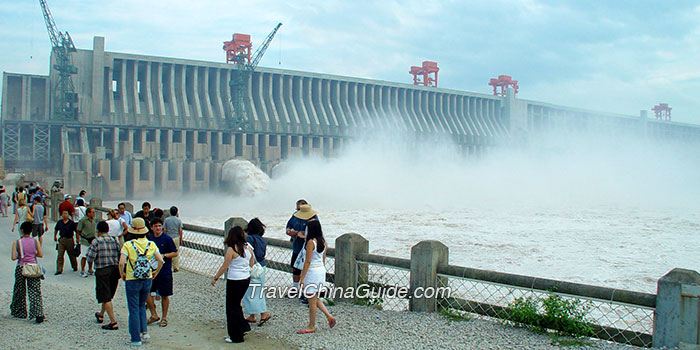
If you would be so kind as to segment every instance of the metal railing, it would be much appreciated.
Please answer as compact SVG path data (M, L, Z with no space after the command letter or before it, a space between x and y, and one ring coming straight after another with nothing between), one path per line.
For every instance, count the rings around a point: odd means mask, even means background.
M579 309L585 312L584 322L591 328L594 337L637 346L650 347L652 342L654 312L656 304L656 294L651 294L531 277L449 265L438 267L437 287L451 287L451 297L437 300L438 306L508 320L509 316L509 307L514 301L529 298L543 299L556 294L564 301L578 301ZM541 308L537 312L544 312Z

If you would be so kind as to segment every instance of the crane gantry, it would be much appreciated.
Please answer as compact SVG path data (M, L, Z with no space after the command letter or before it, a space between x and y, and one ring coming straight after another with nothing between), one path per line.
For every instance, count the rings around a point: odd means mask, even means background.
M75 91L72 79L72 75L77 74L77 68L72 63L71 55L76 49L72 39L68 32L61 32L58 30L52 15L45 0L39 0L48 33L52 46L52 51L55 58L55 63L53 67L58 73L58 79L54 88L54 103L52 113L52 120L70 121L78 119L78 95Z
M248 94L248 88L249 80L263 56L269 45L283 23L278 23L262 44L251 57L250 49L253 47L250 41L250 35L240 34L234 34L232 41L224 42L224 49L227 54L227 63L232 63L236 65L232 78L229 84L231 91L231 98L232 114L226 117L229 128L236 131L243 131L249 127L249 113L250 105L245 102L249 101Z

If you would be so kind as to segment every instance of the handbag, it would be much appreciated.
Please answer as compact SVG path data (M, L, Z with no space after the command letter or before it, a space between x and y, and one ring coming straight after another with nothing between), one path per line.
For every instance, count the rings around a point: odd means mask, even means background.
M76 257L80 256L81 252L80 243L77 243L74 247L72 251L72 255L75 257Z
M254 249L249 245L248 244L249 251L252 255L251 259L254 259L255 262L253 266L251 266L250 271L250 275L251 279L258 279L263 275L264 271L263 267L260 265L254 253Z
M250 277L253 279L260 279L264 273L264 269L260 263L256 261L254 265L251 268L250 273Z
M306 252L305 245L299 253L293 265L293 267L299 270L303 270L306 254Z
M29 278L37 278L43 276L43 271L40 265L36 263L28 263L23 265L22 266L22 276ZM24 259L23 248L20 240L18 240L17 243L20 255L20 259Z
M25 217L25 221L29 222L33 222L34 220L32 213L30 212L28 208L25 207L26 212Z

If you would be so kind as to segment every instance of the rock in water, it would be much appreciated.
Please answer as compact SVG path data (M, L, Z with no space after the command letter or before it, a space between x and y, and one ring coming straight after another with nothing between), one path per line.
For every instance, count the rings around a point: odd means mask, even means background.
M228 190L234 195L251 197L263 192L267 191L270 181L270 177L248 160L238 159L233 159L226 162L222 168L222 181L224 188Z

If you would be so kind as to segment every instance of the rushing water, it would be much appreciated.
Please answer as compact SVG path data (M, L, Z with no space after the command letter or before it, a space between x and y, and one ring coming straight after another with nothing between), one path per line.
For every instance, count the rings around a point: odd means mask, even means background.
M700 181L698 152L681 146L660 146L628 139L611 141L584 138L561 140L540 140L527 150L495 149L480 157L462 157L447 143L412 145L396 139L355 144L342 155L333 159L308 158L292 160L283 165L268 184L261 183L260 176L238 176L250 180L257 196L245 197L222 194L151 200L157 206L179 205L184 222L220 227L229 216L258 217L268 226L267 236L284 238L284 226L299 198L306 198L318 212L326 234L331 241L345 232L356 232L370 240L370 252L408 258L411 246L421 240L439 240L449 247L452 264L654 293L657 279L674 267L700 270L699 237ZM246 173L241 168L230 172Z

